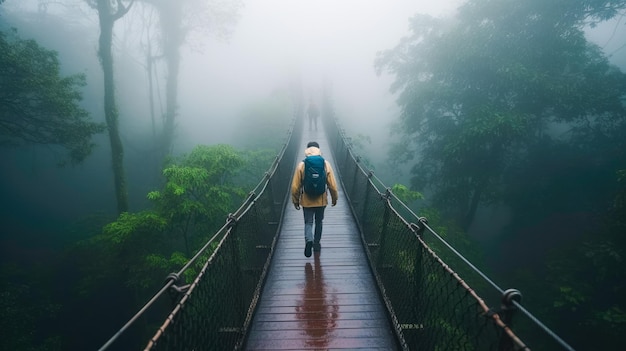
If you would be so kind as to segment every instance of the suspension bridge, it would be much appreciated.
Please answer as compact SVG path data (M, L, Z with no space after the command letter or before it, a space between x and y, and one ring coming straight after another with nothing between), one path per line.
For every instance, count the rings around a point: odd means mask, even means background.
M521 293L514 289L502 289L445 241L429 224L427 219L416 215L361 162L336 120L327 112L318 129L311 130L303 121L302 108L298 108L282 149L263 178L237 211L229 215L224 225L180 271L170 274L162 288L114 335L99 350L129 349L126 336L133 327L148 331L140 347L146 350L409 350L574 350L521 305ZM303 157L306 142L318 141L324 157L333 165L339 184L339 200L336 206L326 209L320 250L308 258L304 256L303 215L290 204L289 190L294 168ZM155 310L166 311L166 317L157 320Z

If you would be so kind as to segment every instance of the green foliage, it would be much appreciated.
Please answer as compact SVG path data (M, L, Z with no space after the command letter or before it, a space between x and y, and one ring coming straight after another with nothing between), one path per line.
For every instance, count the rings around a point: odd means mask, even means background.
M612 326L613 331L619 331L623 330L624 326L626 326L626 313L620 307L616 306L612 306L606 310L596 313L596 318L603 321L607 322L608 324Z
M412 33L395 48L378 54L377 69L396 75L392 90L397 92L402 115L394 131L398 137L390 157L398 164L413 163L411 188L428 191L430 203L441 211L422 210L419 215L427 217L431 226L473 263L481 261L466 233L480 206L509 209L512 217L497 243L488 243L498 267L518 267L518 275L505 271L500 278L521 289L542 321L563 331L563 336L581 349L611 349L620 344L619 330L623 330L624 269L626 199L624 183L614 181L615 170L624 168L626 161L626 111L623 98L626 87L626 75L610 64L600 48L585 39L584 26L613 17L626 8L626 1L592 0L527 1L501 0L470 0L460 8L454 21L416 15L409 24ZM454 257L435 241L429 241L435 251L456 270ZM459 271L464 280L471 279L471 272ZM626 177L623 171L617 177Z
M573 331L570 337L584 347L592 347L609 348L620 341L626 322L625 306L622 298L626 292L626 264L624 247L624 207L622 201L626 193L624 185L624 171L617 171L618 190L613 209L606 214L605 224L593 231L554 250L547 261L548 277L545 281L552 290L547 299L541 302L548 311L547 316L554 316L554 310L567 317L557 322L564 325L563 329ZM588 335L601 336L601 338L589 339Z
M233 180L245 165L245 158L231 146L226 145L204 146L195 147L190 154L182 156L177 163L164 168L163 174L166 180L163 190L149 193L148 198L154 201L156 208L167 218L169 226L172 230L181 234L188 246L187 238L203 232L206 234L219 223L223 223L224 217L235 204L233 200L239 199L245 195L244 190L234 184ZM184 250L189 254L189 247Z
M25 350L29 351L42 350L49 351L62 350L60 336L47 336L43 339L35 332L59 317L60 305L52 302L50 288L44 280L34 280L30 278L36 277L35 270L29 271L29 269L12 264L2 264L0 268L0 273L5 281L0 291L0 309L2 316L0 323L4 337L0 338L0 350ZM39 271L45 270L38 266Z
M82 251L98 248L94 254L99 260L92 260L97 267L84 268L100 279L106 276L121 276L126 285L139 296L145 296L156 289L168 272L179 270L201 245L223 225L225 218L245 195L244 190L233 182L247 165L245 154L228 145L217 145L211 146L199 145L189 153L174 160L162 170L165 181L161 189L148 192L147 197L154 205L151 209L135 213L123 213L114 221L104 226L102 233L83 245ZM185 280L190 281L196 273L193 269L186 273ZM85 288L96 286L95 282L89 282L84 280Z
M411 190L402 184L394 184L392 187L392 193L396 195L402 202L406 204L410 204L416 200L420 199L424 199L424 197L421 193Z
M621 298L626 291L623 254L625 249L610 242L588 241L582 245L573 244L555 251L548 261L548 276L542 282L553 290L547 295L552 299L551 305L546 301L540 301L550 313L546 314L546 320L552 317L561 316L559 320L553 322L565 330L569 329L575 331L569 337L581 345L592 346L583 335L603 335L602 342L594 341L595 345L603 345L603 349L608 347L621 338L621 334L626 323L624 311L624 305Z
M173 252L169 257L158 254L152 253L145 255L141 261L137 262L137 264L130 267L130 275L132 280L128 284L135 289L149 290L148 291L155 288L155 277L164 276L164 272L175 272L185 265L189 259L186 255L180 252Z
M449 350L451 345L451 340L454 340L454 344L465 350L472 351L474 343L472 336L468 335L464 330L456 325L452 325L449 321L439 318L432 322L433 330L430 332L436 335L442 335L439 339L443 345L435 345L434 351L442 351Z
M446 209L468 227L479 204L507 203L507 174L517 173L531 155L527 152L545 138L551 126L567 123L574 128L576 142L604 139L617 141L624 131L625 112L621 100L625 86L624 74L611 66L598 48L585 40L582 28L588 18L602 19L624 6L624 2L542 1L508 1L472 0L462 7L455 22L416 15L411 22L412 35L404 40L394 49L379 54L376 65L380 71L385 69L397 77L391 90L399 92L398 102L402 109L401 121L397 130L401 135L392 157L399 161L413 159L415 150L419 151L413 172L412 187L422 189L429 187L434 191L433 200L441 209Z
M87 111L80 107L82 96L79 89L86 85L84 73L61 78L57 53L41 47L33 40L25 40L18 37L16 29L8 32L0 32L0 145L13 146L29 144L57 145L66 149L70 163L75 164L82 162L92 151L95 144L91 141L93 136L106 130L104 125L90 121Z
M235 182L248 168L246 154L226 145L197 146L188 154L172 160L163 170L164 184L158 189L148 192L147 196L153 206L145 211L122 213L114 220L100 227L98 233L75 244L64 257L72 270L69 276L71 281L64 291L67 300L72 300L72 306L94 306L115 298L117 310L136 311L161 287L168 273L179 271L206 241L223 225L228 213L238 206L245 193ZM200 265L204 263L218 244L214 243L200 258L198 264L190 266L181 278L188 284L198 275ZM102 310L93 307L93 314L104 314ZM255 177L260 179L261 171ZM63 340L66 346L69 340Z
M488 274L490 270L486 263L487 254L477 241L471 238L454 220L444 216L439 210L433 207L423 207L417 212L419 216L427 219L429 227L433 229L439 236L454 248L464 257L476 267L483 272ZM481 296L486 296L485 292L491 292L490 286L460 259L436 238L426 232L423 236L423 238L432 250Z
M581 292L570 286L560 286L559 290L561 294L559 299L554 302L554 307L558 308L566 306L574 311L575 311L578 306L582 303L586 302L585 294Z
M157 214L155 213L144 211L146 212L132 213L122 213L116 221L108 224L103 228L103 232L106 238L114 244L123 244L132 239L133 236L140 232L145 233L145 232L162 231L166 225L166 221Z
M261 181L261 177L270 167L276 159L276 152L270 148L262 148L264 149L252 150L245 150L241 155L245 161L246 167L233 178L234 183L245 189L253 189Z
M441 236L441 237L450 242L452 238L457 237L461 238L465 243L469 243L469 238L461 232L462 231L456 223L448 218L445 218L438 209L431 207L425 207L420 209L419 216L427 218L430 227ZM467 245L458 245L454 242L452 246L459 248Z

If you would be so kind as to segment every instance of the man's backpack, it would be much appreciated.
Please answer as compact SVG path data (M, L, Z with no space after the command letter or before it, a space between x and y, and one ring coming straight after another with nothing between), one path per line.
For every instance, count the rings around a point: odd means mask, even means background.
M304 163L304 174L303 185L305 193L311 196L318 196L324 194L326 189L326 178L325 161L323 157L318 155L307 156L303 161Z

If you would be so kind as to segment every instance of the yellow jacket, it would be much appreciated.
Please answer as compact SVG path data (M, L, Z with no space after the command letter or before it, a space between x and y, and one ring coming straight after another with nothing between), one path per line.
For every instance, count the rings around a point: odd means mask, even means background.
M327 184L327 190L323 195L313 198L303 192L304 164L302 160L297 166L293 178L291 186L291 192L292 202L295 206L310 207L318 207L327 206L328 202L327 196L330 191L333 206L336 204L338 196L337 186L331 166L329 162L325 160L325 167L327 176L326 180ZM310 147L305 150L305 156L317 155L321 155L321 151L316 147Z

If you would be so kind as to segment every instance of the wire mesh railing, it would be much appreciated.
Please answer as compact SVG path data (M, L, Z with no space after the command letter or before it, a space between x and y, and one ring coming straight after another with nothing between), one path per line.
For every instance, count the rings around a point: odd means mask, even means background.
M99 349L107 350L131 327L158 305L169 295L173 304L171 311L160 326L155 326L156 331L145 346L145 350L226 350L239 348L243 341L251 320L271 258L277 235L280 229L281 218L287 197L302 131L301 108L297 108L284 145L261 181L249 194L237 211L229 215L224 226L215 233L188 263L177 272L169 275L164 285L145 306ZM196 276L192 283L184 284L181 276Z
M526 310L520 303L521 295L517 290L500 288L439 236L426 220L417 216L384 185L373 173L362 166L336 121L326 121L327 135L336 163L336 169L358 225L368 258L399 343L406 350L509 350L572 349ZM285 144L264 177L236 212L229 215L224 225L179 272L170 274L161 290L99 350L108 349L129 328L158 304L162 309L166 295L170 296L173 305L163 323L152 327L156 331L145 346L145 350L232 350L241 348L252 319L274 250L296 158L302 130L302 117L299 109ZM195 276L192 283L183 285L182 276Z
M362 239L382 296L400 344L406 350L513 350L573 349L534 317L521 304L521 293L514 289L503 290L458 252L428 225L427 219L416 215L377 178L372 171L368 170L354 153L347 137L334 116L331 103L326 99L324 109L326 131L336 162L338 173L361 232Z

